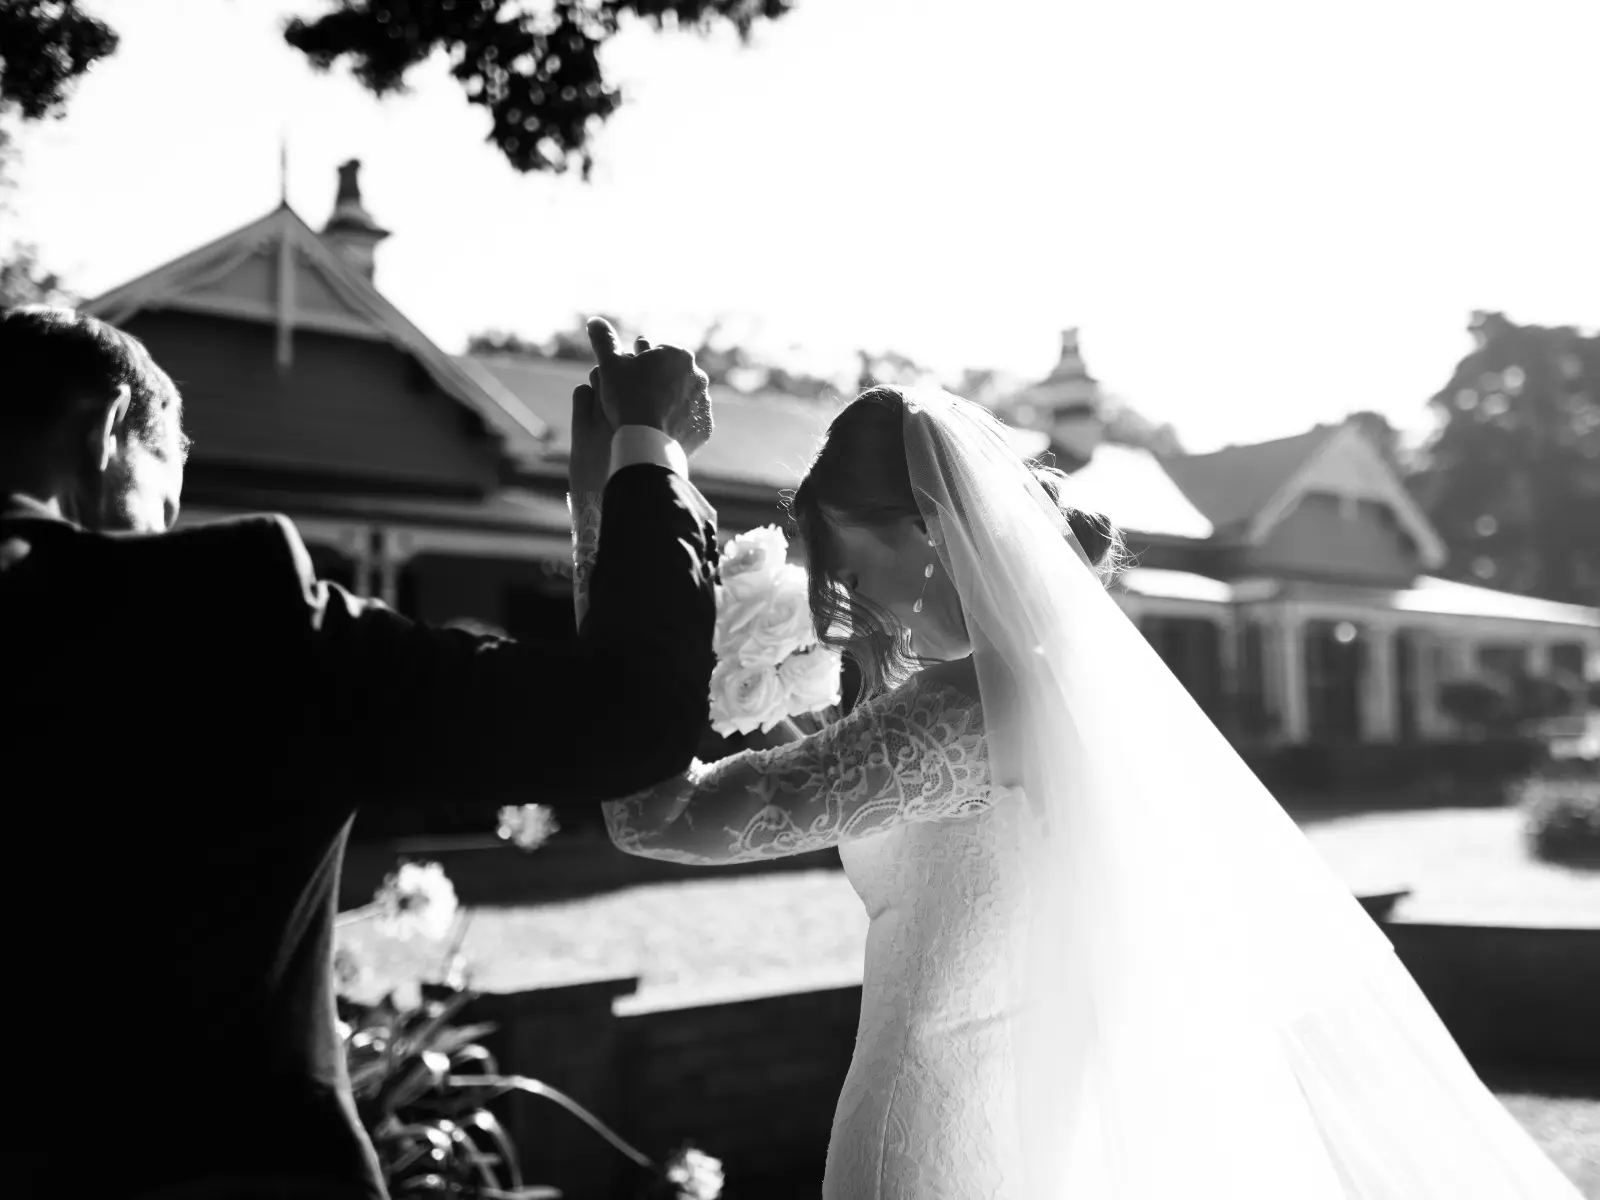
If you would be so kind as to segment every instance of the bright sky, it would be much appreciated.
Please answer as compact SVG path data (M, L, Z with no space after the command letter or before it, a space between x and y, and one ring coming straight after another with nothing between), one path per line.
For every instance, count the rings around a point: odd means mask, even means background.
M122 51L83 83L65 119L25 135L19 192L0 239L29 238L77 290L92 296L267 212L278 200L280 131L290 137L290 202L315 226L330 212L338 162L359 156L368 208L396 235L379 250L379 287L448 350L487 326L541 337L582 310L615 310L659 339L690 339L718 316L741 341L811 368L848 368L854 346L898 349L949 373L986 365L1037 378L1054 365L1061 328L1077 325L1089 370L1152 419L1173 422L1191 450L1288 434L1359 408L1379 409L1404 429L1426 428L1425 402L1466 350L1469 310L1499 308L1519 321L1600 326L1599 5L1592 0L1356 0L1328 6L1270 0L806 0L744 48L733 38L627 31L607 61L630 101L600 136L595 180L517 175L483 140L488 124L436 61L416 76L414 95L380 104L340 72L319 78L278 36L284 13L319 11L314 0L103 0L94 6L123 33Z

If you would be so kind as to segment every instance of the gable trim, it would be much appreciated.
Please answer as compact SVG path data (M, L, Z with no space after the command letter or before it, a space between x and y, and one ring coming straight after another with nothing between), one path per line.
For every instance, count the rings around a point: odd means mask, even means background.
M1289 516L1308 490L1309 480L1316 468L1335 452L1353 446L1373 460L1385 479L1381 498L1390 505L1402 527L1417 544L1424 566L1430 570L1442 568L1448 557L1447 548L1423 512L1386 463L1380 459L1357 425L1348 422L1308 457L1274 496L1250 521L1246 529L1245 542L1254 546L1262 545L1278 525Z
M552 431L494 379L473 377L441 350L363 277L328 247L286 202L269 214L88 302L82 309L113 324L121 324L142 310L170 309L196 311L277 325L282 337L299 328L386 341L414 357L444 393L478 414L503 441L518 433L544 444ZM198 283L214 281L263 248L274 246L282 253L301 254L335 294L368 321L320 312L286 311L278 304L191 294ZM538 452L515 455L521 467L540 460Z

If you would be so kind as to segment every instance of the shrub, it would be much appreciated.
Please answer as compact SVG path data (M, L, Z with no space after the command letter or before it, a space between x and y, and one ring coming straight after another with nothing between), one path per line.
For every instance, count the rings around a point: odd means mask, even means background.
M1482 733L1506 733L1516 727L1515 701L1510 688L1498 680L1479 678L1447 682L1440 686L1437 699L1440 710L1459 726Z
M1526 821L1525 827L1530 846L1536 856L1550 862L1600 867L1600 763L1571 763L1528 779L1521 786L1519 799Z

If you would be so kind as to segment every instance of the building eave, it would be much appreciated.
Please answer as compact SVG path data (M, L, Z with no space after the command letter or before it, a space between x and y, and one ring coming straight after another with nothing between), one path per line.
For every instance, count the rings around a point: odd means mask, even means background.
M324 243L317 233L285 202L266 215L86 303L83 310L118 325L144 310L199 311L232 319L261 321L348 337L384 339L414 358L443 392L478 415L500 437L517 462L535 462L543 453L519 446L527 439L541 446L549 439L550 429L486 373L470 372L430 340L369 282ZM192 294L202 284L225 275L249 257L270 246L304 255L335 294L370 324L328 313L299 310L285 313L275 304Z

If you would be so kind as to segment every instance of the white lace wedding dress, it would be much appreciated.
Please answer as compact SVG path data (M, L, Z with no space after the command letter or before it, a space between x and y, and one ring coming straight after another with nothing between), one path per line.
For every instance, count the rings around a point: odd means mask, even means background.
M683 863L722 864L797 854L838 844L845 871L869 912L862 1004L855 1051L835 1114L823 1192L827 1200L985 1200L1016 1195L1005 1170L1019 1161L1012 1111L1011 1004L1001 955L1019 904L1018 880L997 870L987 752L978 702L955 688L923 677L864 705L814 737L771 750L739 754L604 808L613 842L628 853Z
M631 853L690 863L728 863L835 846L871 917L857 1046L835 1117L824 1188L828 1200L1577 1200L1577 1191L1481 1082L1382 934L1089 570L1056 500L1042 489L989 412L947 393L916 388L904 404L907 468L930 541L958 591L974 652L969 664L936 666L814 736L774 750L737 755L606 807L612 839ZM578 506L579 613L600 506Z

